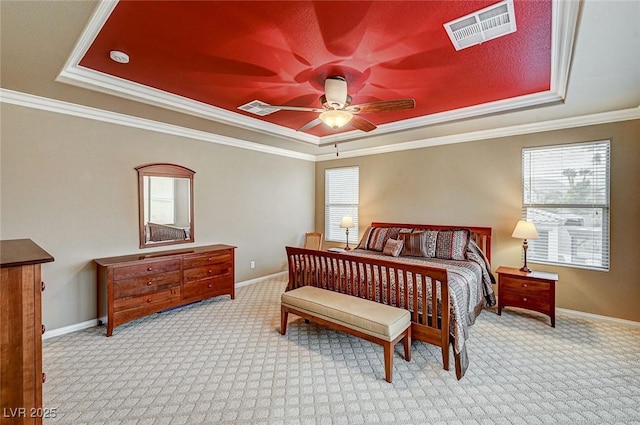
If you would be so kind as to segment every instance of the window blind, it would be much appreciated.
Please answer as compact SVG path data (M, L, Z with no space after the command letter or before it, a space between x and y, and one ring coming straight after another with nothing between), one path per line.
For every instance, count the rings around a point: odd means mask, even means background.
M525 148L522 153L523 177L523 218L534 223L538 231L539 239L529 241L528 260L534 263L546 263L601 270L609 270L609 210L610 188L610 141L599 141L534 148Z
M325 238L327 241L346 242L346 234L345 229L339 227L343 216L352 216L355 228L349 229L349 244L355 244L359 241L358 222L359 182L359 167L348 167L328 169L325 170Z

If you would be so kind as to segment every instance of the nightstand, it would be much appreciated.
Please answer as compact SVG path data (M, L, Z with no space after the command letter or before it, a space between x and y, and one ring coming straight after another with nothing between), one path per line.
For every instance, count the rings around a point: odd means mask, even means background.
M502 309L509 306L522 308L542 313L548 315L551 320L551 326L555 328L555 286L558 279L558 274L554 273L541 272L533 271L529 273L523 272L518 269L501 266L495 271L498 275L498 315L501 315Z

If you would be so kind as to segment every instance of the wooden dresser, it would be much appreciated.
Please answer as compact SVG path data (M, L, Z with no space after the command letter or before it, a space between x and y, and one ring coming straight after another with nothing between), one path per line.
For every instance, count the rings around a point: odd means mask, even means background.
M220 295L230 295L231 299L235 299L234 251L236 247L221 244L185 249L165 251L150 254L128 255L108 258L96 259L98 280L98 317L107 316L107 336L111 336L115 327L141 317L168 309Z
M53 257L32 241L28 239L0 241L0 268L1 273L0 290L0 404L2 408L0 424L42 424L42 418L48 415L42 405L42 385L47 376L42 372L42 335L46 328L42 325L41 294L45 287L41 279L41 264L54 261Z

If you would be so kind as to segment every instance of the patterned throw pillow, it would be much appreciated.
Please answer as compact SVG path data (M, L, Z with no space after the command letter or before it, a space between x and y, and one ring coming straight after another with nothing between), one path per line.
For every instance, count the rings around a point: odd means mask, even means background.
M389 255L394 257L398 257L402 251L404 243L403 240L392 239L388 239L384 246L383 253L385 255Z
M386 242L389 238L388 233L389 235L389 228L373 228L371 232L367 246L367 249L382 252L384 248Z
M435 257L436 243L438 231L427 230L429 231L415 231L412 233L407 233L401 232L400 237L404 242L404 247L402 253L403 256L413 256L431 258Z
M435 255L435 257L441 259L464 260L466 259L466 253L470 238L470 231L467 229L443 231L438 232Z
M379 228L369 227L363 236L357 247L359 249L370 250L382 252L385 244L389 237L389 228Z
M372 228L370 225L364 233L357 247L357 249L367 249L367 247Z

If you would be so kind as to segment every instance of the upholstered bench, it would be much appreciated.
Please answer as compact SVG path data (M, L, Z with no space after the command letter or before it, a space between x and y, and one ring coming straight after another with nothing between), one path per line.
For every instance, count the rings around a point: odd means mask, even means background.
M410 361L411 330L410 321L410 313L406 310L391 306L332 291L310 286L305 286L283 293L281 297L281 326L280 333L285 336L287 326L288 314L291 313L318 324L359 337L383 346L384 350L385 374L385 380L392 383L393 348L398 341L403 340L405 361Z

